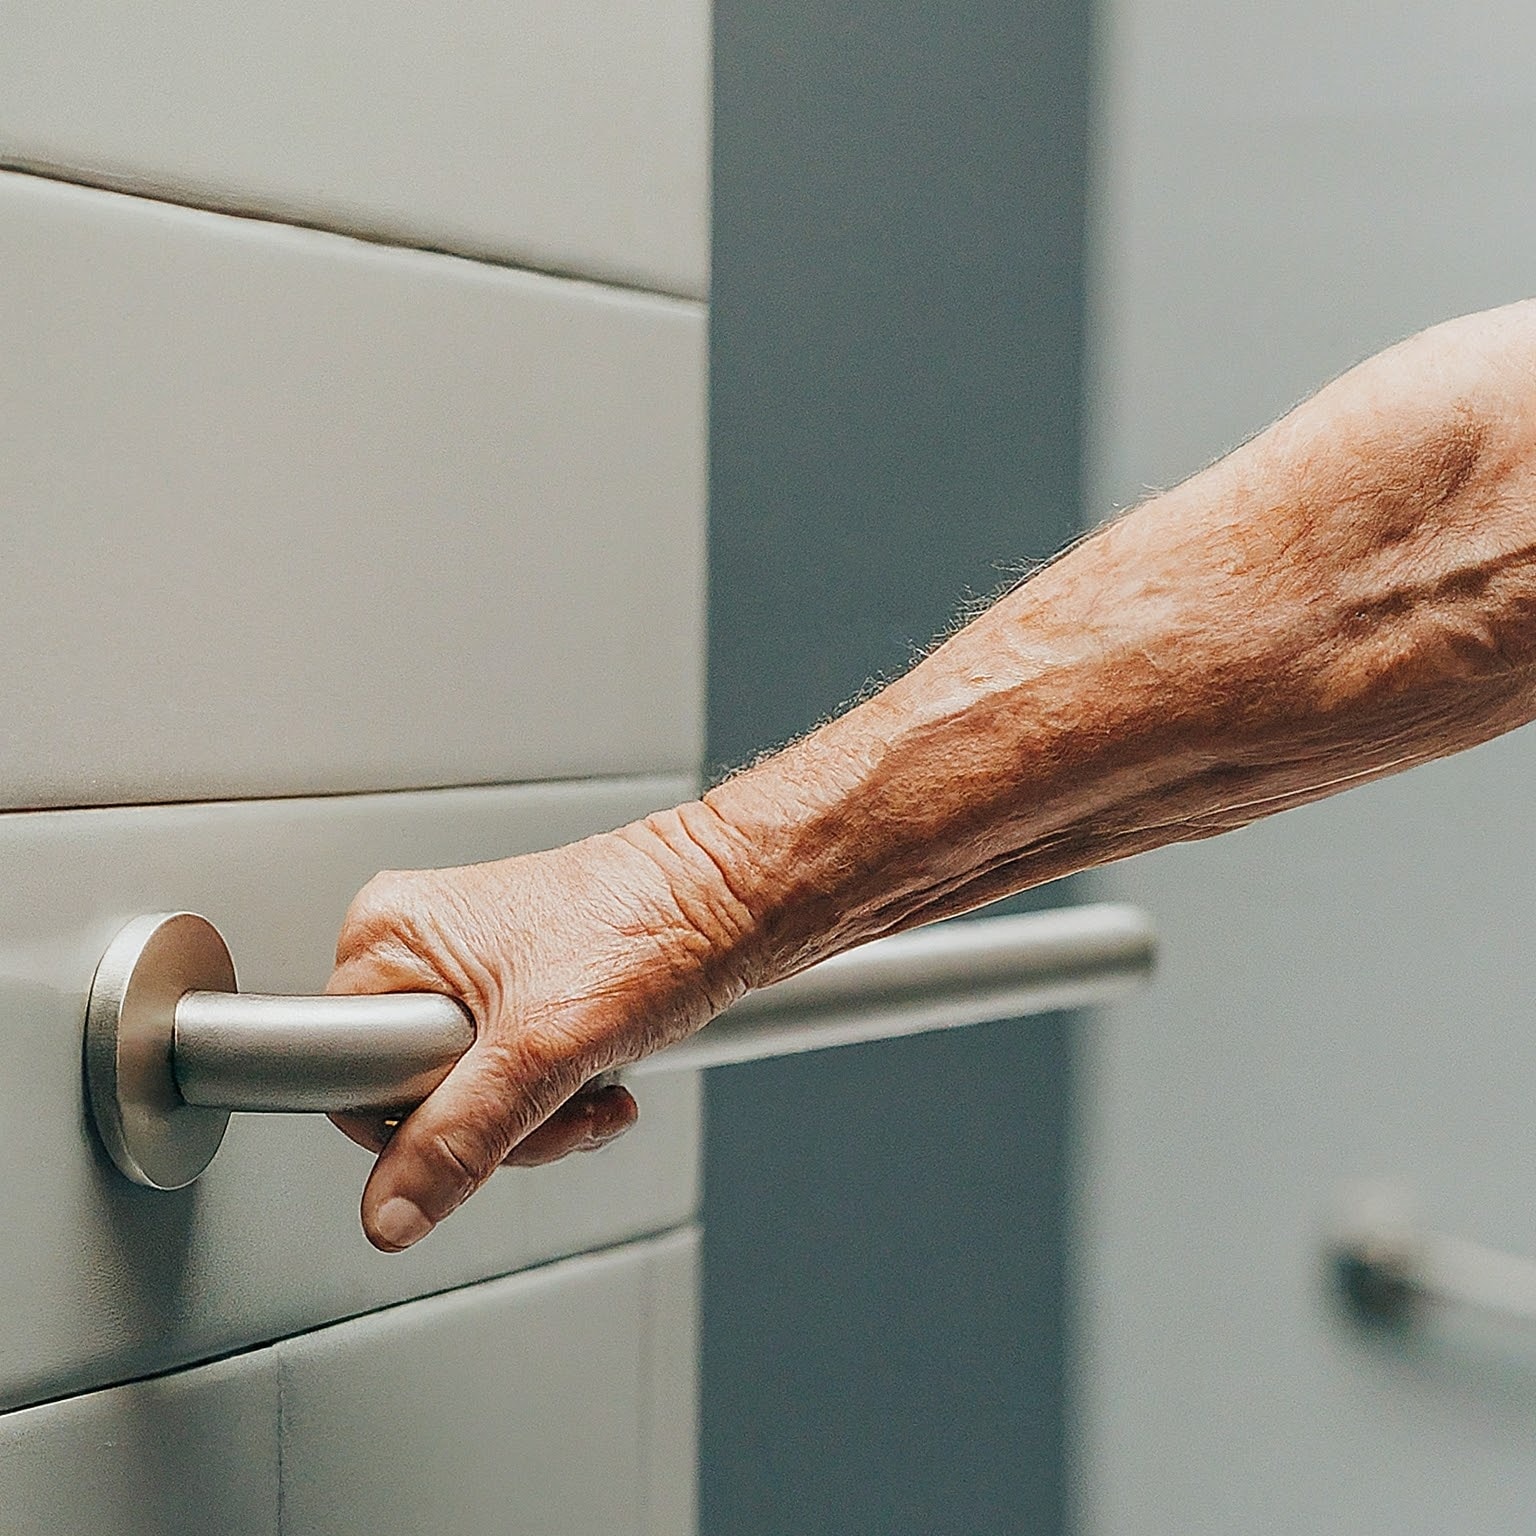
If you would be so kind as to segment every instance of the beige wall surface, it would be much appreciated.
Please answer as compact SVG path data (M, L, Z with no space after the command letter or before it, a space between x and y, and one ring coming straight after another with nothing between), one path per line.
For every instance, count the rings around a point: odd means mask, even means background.
M639 294L0 172L0 752L0 808L221 798L696 770L702 751L706 313L701 303Z
M89 1123L82 1084L80 1035L95 964L119 927L142 911L200 911L225 933L244 990L308 993L324 986L342 913L352 894L375 870L452 864L528 851L619 823L687 795L687 779L618 782L0 815L0 1090L0 1165L7 1170L0 1266L0 1408L23 1404L180 1365L391 1303L682 1224L697 1210L700 1119L696 1074L661 1075L637 1086L642 1124L608 1152L498 1178L418 1250L394 1257L375 1253L362 1236L356 1209L370 1160L318 1116L237 1115L210 1169L192 1186L172 1193L133 1186L106 1160Z
M369 237L702 298L707 289L709 252L710 7L705 0L600 0L574 8L530 0L464 0L447 8L408 0L261 0L163 0L152 6L124 6L105 0L7 0L0 64L0 163L154 196L363 234Z

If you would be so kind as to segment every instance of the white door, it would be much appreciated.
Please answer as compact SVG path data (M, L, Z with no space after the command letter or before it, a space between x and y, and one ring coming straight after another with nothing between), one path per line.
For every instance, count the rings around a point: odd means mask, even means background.
M708 17L694 0L566 15L532 6L120 6L24 2L7 8L1 76L0 213L0 1036L0 1163L7 1169L0 1273L0 1528L9 1533L464 1531L675 1533L692 1529L697 1074L675 1071L641 1085L642 1125L610 1154L498 1181L418 1253L390 1259L368 1249L355 1216L367 1159L314 1117L238 1117L208 1174L174 1194L134 1187L113 1169L91 1131L81 1090L81 1011L102 946L135 913L192 908L223 928L247 988L317 992L347 899L378 868L460 862L556 844L691 792L701 742Z
M1157 987L1103 1020L1084 1090L1089 1134L1083 1184L1082 1529L1096 1536L1325 1536L1528 1533L1536 1503L1533 1354L1519 1328L1453 1304L1431 1309L1403 1335L1360 1329L1338 1302L1326 1250L1337 1204L1356 1180L1388 1180L1418 1199L1426 1226L1536 1258L1531 1172L1536 1166L1536 975L1530 945L1535 744L1530 732L1227 837L1138 860L1100 883L1156 907L1165 939ZM1536 12L1515 0L1485 5L1114 0L1106 14L1097 248L1096 506L1102 512L1193 471L1357 359L1435 320L1533 293Z

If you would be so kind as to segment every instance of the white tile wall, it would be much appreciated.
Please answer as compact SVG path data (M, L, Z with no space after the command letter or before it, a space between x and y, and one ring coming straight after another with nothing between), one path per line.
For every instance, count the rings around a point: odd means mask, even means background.
M398 1306L191 1369L0 1415L0 1529L10 1536L370 1536L383 1529L470 1536L488 1532L557 1536L687 1536L695 1530L694 1459L698 1232L687 1227L657 1238Z
M278 1366L270 1352L259 1352L176 1374L0 1415L0 1529L8 1536L280 1536Z
M701 755L705 532L705 316L704 307L0 173L0 790L0 808L313 793L695 769Z
M128 7L106 0L13 0L6 6L0 62L0 163L238 210L696 296L707 288L711 7L703 0L600 0L578 7L552 6L533 0L466 0L447 8L406 0L262 0L170 0Z
M170 1194L129 1185L97 1148L82 1098L81 1040L85 1000L99 955L125 920L142 910L199 910L223 929L245 989L310 993L324 985L341 916L353 891L377 869L468 862L548 846L633 817L688 793L686 779L3 815L0 822L0 1164L6 1171L0 1266L0 1408L123 1380L292 1333L349 1314L670 1227L692 1218L698 1203L699 1100L697 1075L664 1075L637 1085L641 1125L611 1148L539 1170L503 1171L463 1210L408 1255L380 1256L362 1238L356 1208L370 1160L318 1116L236 1116L215 1162L193 1187Z
M687 1536L693 1529L694 1355L665 1359L691 1329L696 1306L696 1232L684 1231L659 1240L436 1297L286 1341L279 1346L283 1411L282 1472L285 1536L372 1536L388 1528L464 1536L493 1531L559 1536Z

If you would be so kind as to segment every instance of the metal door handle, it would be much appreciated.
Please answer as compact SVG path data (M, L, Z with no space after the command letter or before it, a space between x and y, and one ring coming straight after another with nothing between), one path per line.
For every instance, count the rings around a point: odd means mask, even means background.
M405 1109L425 1098L474 1040L473 1023L460 1003L432 992L363 996L269 996L238 993L230 952L214 925L193 913L137 917L113 940L97 969L87 1008L85 1063L90 1104L101 1139L117 1168L140 1185L173 1190L194 1181L218 1149L230 1112ZM1134 907L1107 904L950 924L876 941L745 998L692 1038L626 1069L626 1076L706 1067L1092 1004L1123 994L1149 975L1156 945L1149 920Z
M1433 1303L1460 1305L1525 1325L1536 1324L1536 1260L1428 1229L1419 1221L1410 1194L1397 1186L1383 1185L1350 1190L1346 1218L1330 1244L1335 1280L1350 1311L1363 1322L1399 1326L1412 1323Z

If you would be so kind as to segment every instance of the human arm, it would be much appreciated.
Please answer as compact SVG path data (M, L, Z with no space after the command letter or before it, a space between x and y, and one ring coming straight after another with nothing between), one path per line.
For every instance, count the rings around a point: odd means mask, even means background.
M1214 833L1483 740L1536 715L1536 306L1521 305L1443 325L1360 366L1220 463L1112 523L1010 593L883 692L793 746L681 807L551 853L460 870L386 876L362 893L342 934L337 989L430 987L464 997L477 1017L478 1044L384 1150L364 1198L364 1226L386 1248L411 1233L385 1219L385 1203L399 1196L439 1220L507 1155L537 1161L628 1120L628 1099L576 1092L593 1076L688 1034L738 995L861 942L1147 848ZM377 1129L353 1121L352 1131L378 1145Z

